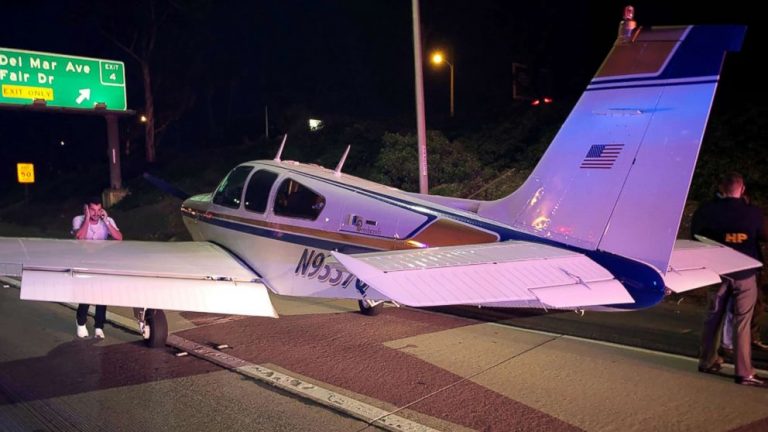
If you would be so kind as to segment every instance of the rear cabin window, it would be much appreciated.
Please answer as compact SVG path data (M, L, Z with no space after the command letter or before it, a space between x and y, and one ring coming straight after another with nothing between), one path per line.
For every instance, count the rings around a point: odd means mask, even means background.
M232 208L239 208L241 203L242 194L245 182L253 167L249 166L240 166L233 169L222 182L217 189L213 198L213 203Z
M247 210L260 213L264 213L266 209L270 191L278 176L276 173L265 170L259 170L254 173L249 180L244 199L244 205Z
M325 198L292 179L286 179L279 186L274 206L274 212L276 215L304 219L315 220L321 212L325 205Z

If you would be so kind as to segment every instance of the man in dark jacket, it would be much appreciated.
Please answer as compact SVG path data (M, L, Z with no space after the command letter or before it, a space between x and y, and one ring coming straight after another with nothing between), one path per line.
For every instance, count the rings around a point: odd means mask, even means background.
M737 384L760 386L766 385L762 378L755 375L751 360L751 345L750 324L758 293L756 278L756 270L746 270L722 276L721 284L711 298L702 336L699 363L699 372L716 373L721 369L722 359L717 356L721 328L729 299L733 297L733 327L735 378ZM760 209L747 203L742 197L745 190L743 178L739 173L730 173L724 176L720 184L720 191L723 198L706 203L695 212L691 224L692 235L700 235L719 242L756 259L760 258L759 242L768 240L764 227L763 215Z

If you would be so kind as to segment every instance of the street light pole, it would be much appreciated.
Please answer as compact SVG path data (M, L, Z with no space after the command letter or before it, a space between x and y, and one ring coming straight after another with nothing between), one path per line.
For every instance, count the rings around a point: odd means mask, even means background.
M422 51L420 25L419 0L412 0L412 13L414 60L415 88L417 123L418 148L419 168L419 190L421 194L428 194L428 176L425 117L422 62Z

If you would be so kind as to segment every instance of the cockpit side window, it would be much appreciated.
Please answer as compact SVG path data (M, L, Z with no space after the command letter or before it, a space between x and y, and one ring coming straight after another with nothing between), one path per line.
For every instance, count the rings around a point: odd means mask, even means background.
M253 169L253 166L240 166L233 169L221 183L215 192L212 203L232 208L239 208L241 203L242 194L245 182L248 176Z
M279 216L314 220L318 217L325 205L326 201L324 197L316 193L303 185L292 179L288 178L281 183L278 189L274 207L274 213Z
M257 170L251 177L248 183L244 199L244 205L247 210L260 213L264 213L266 209L271 188L278 176L276 173L265 170Z

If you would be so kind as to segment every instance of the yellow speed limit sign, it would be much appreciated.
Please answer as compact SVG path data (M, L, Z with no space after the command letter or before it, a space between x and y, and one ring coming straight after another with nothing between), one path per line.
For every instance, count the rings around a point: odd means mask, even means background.
M30 183L34 183L35 178L34 177L34 164L30 163L17 163L17 172L18 182L24 184Z

